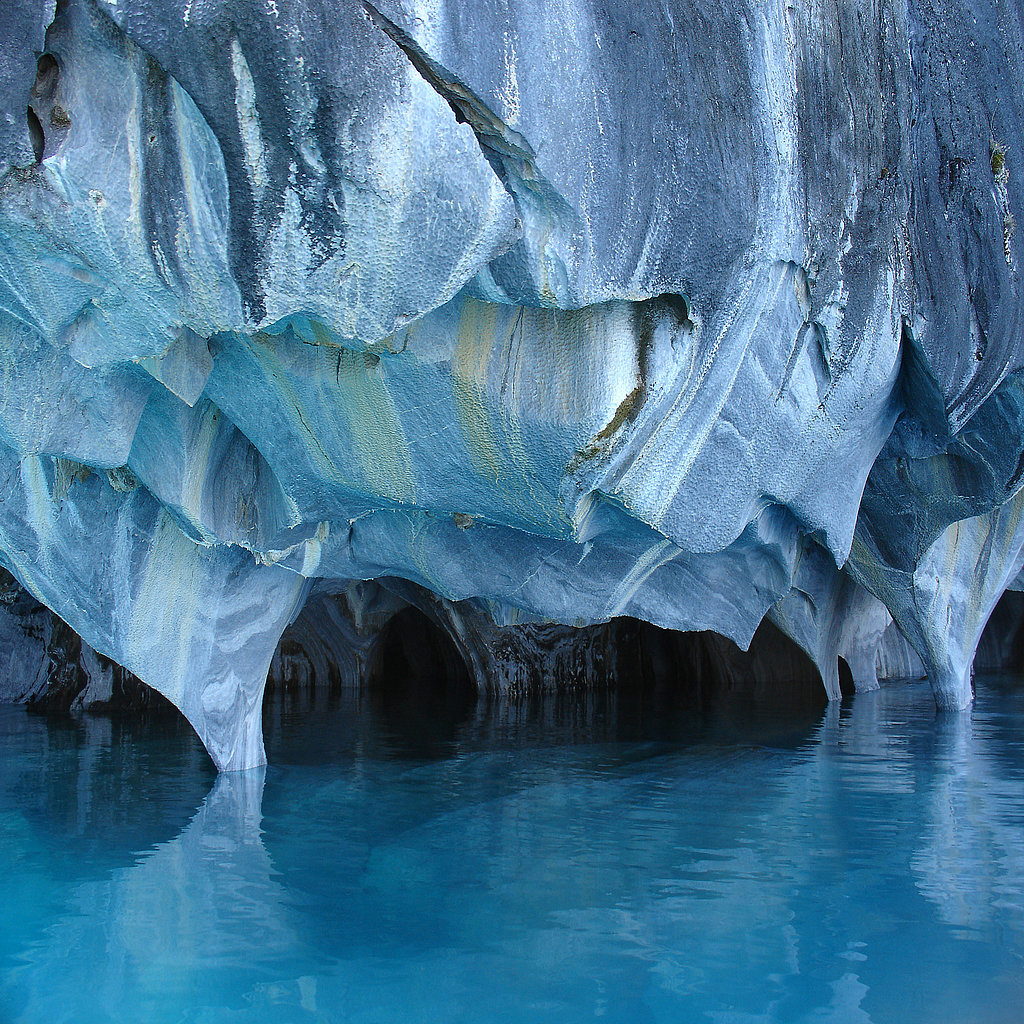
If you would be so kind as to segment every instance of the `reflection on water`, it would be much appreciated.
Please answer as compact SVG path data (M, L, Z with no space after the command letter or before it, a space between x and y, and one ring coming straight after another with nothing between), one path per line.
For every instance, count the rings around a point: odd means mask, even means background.
M173 722L84 727L32 718L21 709L0 709L0 1021L357 1021L654 1021L1017 1022L1024 999L1024 691L982 680L973 712L936 718L926 686L889 687L802 718L733 706L681 714L600 694L508 705L451 707L428 722L415 704L392 709L369 697L319 695L314 709L282 699L267 709L267 772L214 776L197 742Z

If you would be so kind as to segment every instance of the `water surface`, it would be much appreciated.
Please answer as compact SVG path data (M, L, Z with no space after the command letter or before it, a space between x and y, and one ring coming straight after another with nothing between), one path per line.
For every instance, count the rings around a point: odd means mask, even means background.
M218 777L190 730L174 719L128 722L39 718L18 707L0 710L0 1022L546 1022L605 1021L638 1022L1019 1022L1024 1001L1024 689L984 678L972 712L937 717L924 684L899 685L803 715L734 706L672 716L601 696L553 699L500 708L463 706L426 718L422 707L389 707L352 694L267 708L268 770Z

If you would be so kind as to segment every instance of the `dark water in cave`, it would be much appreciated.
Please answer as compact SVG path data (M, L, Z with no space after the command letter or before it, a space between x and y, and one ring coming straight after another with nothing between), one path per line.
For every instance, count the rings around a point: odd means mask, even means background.
M217 778L196 739L178 720L54 719L0 707L0 1022L568 1022L588 1020L631 1022L1019 1022L1024 1001L1024 688L987 677L972 712L936 718L925 684L894 686L803 715L736 704L676 715L599 694L484 707L459 698L438 705L345 695L270 701L266 714L269 769Z

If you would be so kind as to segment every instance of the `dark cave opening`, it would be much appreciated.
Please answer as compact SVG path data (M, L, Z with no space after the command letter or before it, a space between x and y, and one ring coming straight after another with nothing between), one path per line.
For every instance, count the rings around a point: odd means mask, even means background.
M823 705L826 696L816 666L794 642L766 620L757 630L747 652L715 632L680 632L626 617L587 627L532 624L503 628L462 614L438 615L436 604L424 600L427 612L413 605L395 606L375 629L356 628L343 596L318 597L284 633L270 671L266 692L276 695L359 689L385 704L438 699L457 705L480 696L507 698L550 692L605 690L642 693L695 707L717 698ZM845 693L852 692L852 675L841 658L840 673Z
M986 625L979 642L974 661L975 673L1001 672L1019 675L1024 674L1024 592L1008 590L1001 596Z
M613 739L659 736L677 738L710 721L744 723L758 707L797 725L815 720L827 703L821 679L809 657L767 620L759 627L747 652L715 632L673 632L630 617L579 629L562 626L494 627L479 612L467 630L470 610L414 594L424 608L408 604L409 590L386 591L375 584L364 584L358 615L343 595L316 596L280 640L268 678L264 706L264 724L271 760L282 718L325 719L323 753L335 748L339 735L365 712L415 756L449 752L460 736L512 735L517 730L544 743L566 736ZM20 697L37 712L60 713L84 710L128 717L179 714L172 704L115 663L87 649L68 626L22 592L14 578L0 571L0 605L40 626L39 652L47 663L43 686ZM1024 594L1010 591L999 601L982 636L974 666L978 673L999 673L1011 687L1024 665ZM518 689L502 690L494 681L511 676L485 672L496 663L515 666ZM840 657L838 667L842 697L853 694L851 667Z
M635 685L650 692L695 700L702 704L722 700L742 700L760 703L771 702L793 705L822 706L826 701L820 675L810 658L792 641L767 620L760 624L746 652L730 639L711 631L683 632L665 629L635 620L617 620L630 622L639 635L640 661Z
M341 595L316 598L284 635L272 667L264 701L264 730L269 760L328 756L359 731L362 743L385 734L400 752L415 756L447 756L463 742L551 743L694 738L711 722L715 730L761 742L760 724L751 733L753 719L771 717L773 734L790 735L816 722L828 702L818 671L806 654L769 622L761 624L747 652L717 633L672 631L630 617L582 628L544 625L497 627L461 608L446 617L436 601L424 599L425 611L411 605L392 610L370 630Z
M58 62L52 54L44 53L38 58L36 77L31 90L31 99L36 105L43 104L45 117L45 106L51 103L55 94L60 72ZM30 104L27 109L27 119L29 135L36 164L41 163L44 158L46 149L46 137L38 111ZM60 109L55 107L51 113L51 117Z
M652 699L695 709L723 699L812 707L825 705L826 697L820 674L807 654L768 620L760 624L747 651L715 632L680 632L626 617L583 628L551 625L495 626L479 611L446 603L406 585L389 590L372 583L360 585L386 595L370 599L377 616L353 612L344 594L316 597L283 635L268 678L268 695L327 694L354 688L373 695L379 705L441 702L462 708L480 696L508 698L577 690L643 694ZM974 664L978 672L1013 672L1024 665L1024 594L1009 590L1000 600L983 633ZM840 656L838 674L842 698L852 697L855 688L850 664Z
M854 696L855 688L852 672L846 659L840 656L838 659L838 672L841 694L844 699Z
M36 163L41 163L44 157L45 149L45 135L40 120L30 105L27 109L27 120L29 135L33 151L34 158Z
M37 61L37 72L35 81L32 88L33 97L48 99L53 97L59 75L59 65L55 56L50 53L42 53Z
M429 758L451 754L458 728L473 715L479 696L463 657L445 630L419 609L407 605L389 615L379 629L364 633L354 625L344 598L322 597L315 599L285 633L273 660L264 696L263 723L265 746L271 760L311 762L331 759L337 751L355 744L370 751L384 743L390 756Z
M470 709L476 700L477 691L462 655L446 632L417 608L407 607L396 614L385 626L376 645L376 658L369 668L367 687L370 697L382 704L409 714L441 708L453 713Z

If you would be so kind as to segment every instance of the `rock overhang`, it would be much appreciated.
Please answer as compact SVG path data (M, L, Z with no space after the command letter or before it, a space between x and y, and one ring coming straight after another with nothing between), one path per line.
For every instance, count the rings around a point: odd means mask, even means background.
M61 0L54 11L19 9L3 61L6 110L31 109L22 132L5 129L0 205L1 561L91 644L170 697L194 723L220 767L246 767L263 759L257 709L276 641L312 591L345 590L353 579L400 578L502 624L528 620L578 626L626 614L677 630L713 629L745 646L766 616L808 652L835 698L841 655L861 687L875 684L875 653L892 620L921 658L944 708L970 702L970 659L994 602L1020 571L1021 332L1015 235L1014 140L1022 137L1020 32L995 0L971 18L953 4L863 18L853 7L766 11L743 3L651 8L581 1L555 12L529 2L509 11L404 3L183 5L159 0ZM959 42L981 54L941 79L933 69ZM33 63L16 49L38 27Z

